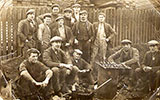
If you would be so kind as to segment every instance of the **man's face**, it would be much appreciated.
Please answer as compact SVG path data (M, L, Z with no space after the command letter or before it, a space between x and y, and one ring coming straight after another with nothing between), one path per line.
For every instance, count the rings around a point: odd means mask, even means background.
M128 50L131 48L131 44L123 44L123 49L127 51Z
M48 25L51 23L51 17L45 17L44 22L45 23Z
M88 14L87 16L87 14L84 14L80 15L80 20L83 22L87 21Z
M31 53L28 59L30 61L28 62L35 63L38 61L38 53Z
M61 41L56 41L51 43L52 47L52 49L57 48L55 49L60 49L61 45L62 45Z
M53 6L52 11L54 14L58 14L60 11L59 7L54 7Z
M73 7L73 11L75 12L79 12L80 11L80 7Z
M152 45L150 46L149 47L150 51L153 52L158 51L158 46L156 45Z
M76 52L74 52L73 55L74 59L79 60L81 58L81 54L80 54Z
M35 13L31 13L27 15L27 19L32 20L35 18Z
M104 22L105 20L105 16L103 15L99 15L98 18L99 22Z
M65 17L70 18L72 17L72 12L65 12L64 15Z
M64 19L59 19L58 22L59 25L63 25L64 23Z

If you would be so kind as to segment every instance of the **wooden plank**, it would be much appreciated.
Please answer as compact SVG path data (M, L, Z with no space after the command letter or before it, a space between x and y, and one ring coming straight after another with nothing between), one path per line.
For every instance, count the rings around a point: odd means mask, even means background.
M11 51L11 43L12 45L11 36L11 21L13 20L9 19L12 17L10 17L12 13L11 12L11 8L9 8L7 13L8 19L7 17L8 25L8 53L11 53L12 49ZM12 57L11 55L10 58Z
M3 38L2 36L3 40L3 55L6 55L7 54L6 45L7 47L6 42L6 21L7 15L6 10L8 9L4 9L3 12L3 16L2 20L3 26L2 25L3 29Z

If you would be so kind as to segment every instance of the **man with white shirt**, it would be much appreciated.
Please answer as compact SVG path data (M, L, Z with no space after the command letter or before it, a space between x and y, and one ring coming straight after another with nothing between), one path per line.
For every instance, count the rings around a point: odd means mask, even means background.
M50 39L51 39L51 32L49 26L49 25L51 22L51 15L52 14L48 13L44 15L44 20L43 18L44 22L43 23L39 25L38 32L37 36L40 43L40 50L42 54L44 50L48 48Z
M75 18L75 22L79 21L79 14L81 9L81 5L79 4L74 4L73 6L72 4L73 14L73 18Z
M93 27L94 39L94 43L93 50L91 58L91 62L94 62L96 56L98 55L98 57L99 61L103 61L106 60L106 53L108 45L110 45L111 40L114 36L116 33L113 29L109 24L105 22L105 17L107 16L103 13L99 13L98 18L98 22L93 23Z

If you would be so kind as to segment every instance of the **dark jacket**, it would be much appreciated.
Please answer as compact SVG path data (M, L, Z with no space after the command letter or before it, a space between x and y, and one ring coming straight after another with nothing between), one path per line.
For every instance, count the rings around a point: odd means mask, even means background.
M160 68L160 51L154 52L149 51L147 52L146 53L144 57L142 65L143 63L143 65L151 67L155 67L159 66Z
M63 42L64 46L66 43L70 43L72 45L73 44L73 40L74 38L72 32L72 31L69 27L65 25L64 27L65 33L66 38L63 40ZM57 24L55 28L51 30L51 37L58 36L60 36L60 33L58 29L58 25Z
M88 21L86 22L77 22L74 24L72 29L74 37L79 41L88 41L90 38L92 42L93 38L93 35L94 37L93 32L93 28L92 24Z
M81 57L78 61L77 59L78 62L77 63L73 57L72 60L72 64L76 66L81 70L86 69L91 69L91 68L90 64L83 59Z
M117 63L124 63L129 66L136 65L138 65L135 67L138 67L139 63L139 51L135 48L131 47L128 51L129 52L125 52L123 49L123 48L118 51L110 56L108 59L108 61L113 62L115 62L117 59Z
M35 42L37 39L36 37L37 33L37 28L38 30L36 22L33 27L31 27L30 22L26 19L22 20L18 23L18 31L17 36L18 34L19 39L18 43L20 47L23 47L25 45L25 41L27 40Z
M64 52L61 50L54 50L50 47L44 51L43 56L43 61L47 66L51 68L54 67L59 67L59 64L62 63L66 63L67 64L71 62L70 60L69 62L69 60L66 56Z
M113 29L110 24L106 23L104 23L104 29L106 36L106 38L110 37L114 37L112 36L116 35L116 33ZM95 40L97 36L98 29L99 25L99 22L95 22L94 24L93 22L93 31L94 39L92 40ZM111 41L110 40L110 42L111 42ZM95 45L96 45L96 44L95 43Z

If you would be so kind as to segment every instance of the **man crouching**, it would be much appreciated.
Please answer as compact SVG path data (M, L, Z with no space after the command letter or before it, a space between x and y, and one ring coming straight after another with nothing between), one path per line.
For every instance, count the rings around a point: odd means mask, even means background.
M52 71L48 68L42 63L39 60L38 62L38 58L40 54L38 50L34 48L32 48L27 51L27 59L22 62L19 67L20 75L20 79L18 81L18 90L20 94L20 99L23 100L39 100L40 97L41 99L42 100L49 100L52 93L52 89L50 83L50 79L52 76Z

